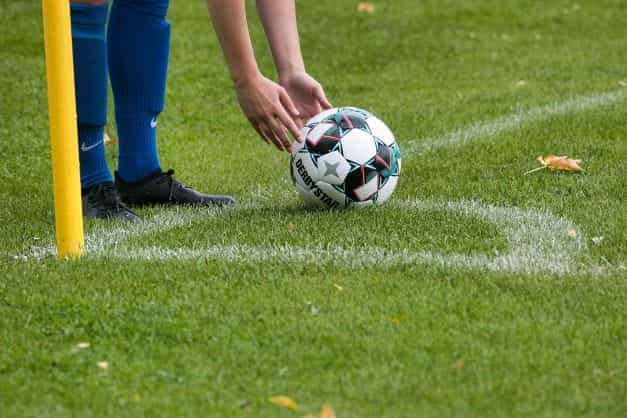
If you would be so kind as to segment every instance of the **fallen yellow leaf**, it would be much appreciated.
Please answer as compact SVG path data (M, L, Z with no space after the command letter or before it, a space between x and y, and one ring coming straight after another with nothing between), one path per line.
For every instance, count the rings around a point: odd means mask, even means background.
M107 370L109 367L109 362L105 361L99 361L98 363L97 361L97 366L101 369L103 370Z
M397 325L399 324L406 319L406 315L403 313L402 313L397 316L390 319L391 322Z
M371 14L375 12L375 5L369 2L361 2L357 4L357 8L358 12L368 13Z
M320 415L320 418L336 418L335 414L329 403L325 403L322 408Z
M293 410L297 410L298 409L298 405L290 398L286 396L274 396L270 398L270 402L276 405L289 409Z
M553 170L581 172L585 170L578 165L582 163L582 160L578 159L573 159L566 156L558 156L550 155L545 157L540 156L536 159L542 164L541 166L526 172L525 175L547 168Z
M465 361L463 357L461 357L454 363L453 368L457 370L459 370L463 369L465 365Z

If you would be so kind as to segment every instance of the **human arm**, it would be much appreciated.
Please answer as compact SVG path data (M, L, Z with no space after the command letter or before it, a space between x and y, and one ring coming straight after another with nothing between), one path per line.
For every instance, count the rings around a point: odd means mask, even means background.
M290 131L296 139L301 139L298 127L293 120L300 115L285 89L263 76L258 69L249 35L245 7L245 0L207 0L208 8L232 78L240 105L244 113L250 122L264 140L269 143L274 143L277 148L284 150L289 150L290 144L286 130Z
M297 26L295 0L257 0L257 6L272 52L274 60L279 76L279 82L287 91L303 118L308 118L331 106L326 97L322 86L306 72L302 56Z

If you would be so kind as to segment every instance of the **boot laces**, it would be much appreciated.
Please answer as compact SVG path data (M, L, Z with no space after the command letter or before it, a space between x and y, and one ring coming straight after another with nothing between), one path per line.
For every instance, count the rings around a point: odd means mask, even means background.
M167 171L163 173L164 177L169 183L169 195L168 200L172 200L176 189L183 189L188 190L192 188L177 181L173 177L176 172L172 169L168 169Z

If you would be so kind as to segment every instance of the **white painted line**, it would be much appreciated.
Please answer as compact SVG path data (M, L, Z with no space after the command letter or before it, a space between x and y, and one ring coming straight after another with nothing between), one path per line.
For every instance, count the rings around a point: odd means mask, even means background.
M86 253L99 254L104 248L115 247L129 239L161 232L166 232L174 228L192 224L196 222L209 219L226 211L237 211L258 208L284 201L288 201L294 197L293 188L288 179L281 179L282 187L272 188L263 188L256 185L248 194L249 198L233 207L224 209L214 208L173 207L169 208L163 208L159 214L142 222L130 223L114 223L114 227L109 223L102 223L95 227L92 231L85 235L85 243ZM33 246L25 253L14 256L14 259L26 261L32 259L41 260L47 258L54 257L56 253L56 244L53 242L44 246Z
M85 246L87 254L100 254L106 249L110 251L115 249L130 239L161 232L165 232L177 227L190 226L197 221L210 219L216 216L224 210L236 210L234 209L200 208L191 208L176 207L165 209L154 217L141 222L127 223L115 222L113 229L110 223L103 223L96 226L92 231L85 235ZM46 246L33 246L27 253L15 257L22 260L35 259L42 259L52 257L56 254L56 246L54 243ZM238 205L237 210L248 209L251 205Z
M585 96L578 96L565 101L531 108L513 113L509 115L490 121L474 123L468 126L458 129L437 137L401 142L401 147L404 159L412 158L438 148L463 145L473 141L496 136L503 133L519 129L526 125L549 120L554 117L583 112L597 108L621 102L627 99L627 88L618 90Z
M475 269L528 274L549 273L564 275L577 271L576 257L587 250L580 232L572 239L567 233L576 227L566 219L556 217L545 211L488 205L475 201L443 202L415 200L390 202L390 205L409 211L423 212L432 211L443 211L470 218L478 218L496 225L507 241L508 247L506 253L489 256L484 254L472 255L454 253L420 252L379 248L346 248L330 246L320 247L296 247L288 245L215 245L199 249L153 247L137 249L108 248L90 255L98 257L103 256L114 259L159 261L168 260L219 259L244 262L285 262L322 265L334 265L351 268L375 266L382 267L423 264L454 268Z

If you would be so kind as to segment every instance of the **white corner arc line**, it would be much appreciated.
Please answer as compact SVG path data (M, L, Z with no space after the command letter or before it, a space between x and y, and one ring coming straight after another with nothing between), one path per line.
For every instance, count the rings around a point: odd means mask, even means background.
M627 87L623 89L583 96L579 96L560 102L530 108L507 115L490 121L478 122L469 125L452 131L441 136L409 141L401 148L405 159L420 155L438 148L453 146L459 146L483 138L493 137L502 133L519 129L526 125L549 120L554 117L574 113L580 113L600 107L607 106L627 100Z
M567 235L568 231L575 229L575 225L565 219L556 217L545 211L488 205L480 202L463 200L454 202L425 201L417 199L393 202L389 205L418 212L443 211L471 218L478 218L496 225L507 240L507 249L506 253L493 255L479 254L441 253L426 251L394 250L379 247L371 248L345 248L334 246L296 247L289 245L212 245L205 248L170 248L152 247L144 248L104 249L92 255L115 259L152 261L206 259L247 262L296 262L304 264L329 265L352 268L371 267L390 267L406 265L425 264L444 267L526 274L548 273L562 275L571 273L578 269L575 257L586 251L586 244L579 232L574 238Z
M86 254L99 254L106 250L116 249L130 239L167 231L179 227L191 226L194 222L204 219L209 219L218 215L224 210L239 210L248 209L259 205L242 204L234 209L204 208L168 208L151 218L141 222L127 223L116 222L114 226L104 223L97 226L92 231L85 235ZM53 243L46 246L33 246L25 253L14 258L23 260L34 259L39 260L52 257L56 254L56 245Z

